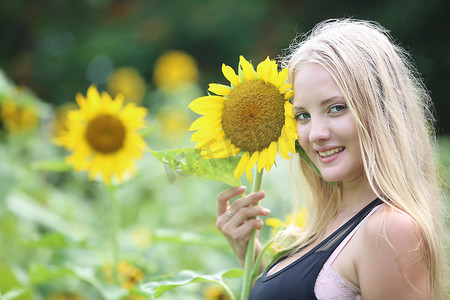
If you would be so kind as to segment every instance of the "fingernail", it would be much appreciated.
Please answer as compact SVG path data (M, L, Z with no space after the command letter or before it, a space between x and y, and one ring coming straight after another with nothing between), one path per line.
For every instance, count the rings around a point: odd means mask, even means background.
M265 208L264 211L264 213L269 214L270 214L271 210L270 212L270 209Z

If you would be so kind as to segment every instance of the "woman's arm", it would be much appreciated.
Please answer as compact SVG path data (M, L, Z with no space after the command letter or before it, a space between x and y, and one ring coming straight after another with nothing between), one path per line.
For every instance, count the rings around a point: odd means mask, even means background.
M255 218L258 216L267 216L271 211L261 206L252 206L265 197L265 193L261 191L249 194L236 200L230 205L230 200L243 194L246 189L245 185L240 187L231 188L220 193L217 198L217 210L216 214L217 220L216 225L219 230L223 233L242 266L244 266L245 254L249 238L250 232L254 229L259 231L263 226L263 220ZM255 245L255 256L261 251L261 246L257 238ZM227 211L231 212L232 216L226 214Z

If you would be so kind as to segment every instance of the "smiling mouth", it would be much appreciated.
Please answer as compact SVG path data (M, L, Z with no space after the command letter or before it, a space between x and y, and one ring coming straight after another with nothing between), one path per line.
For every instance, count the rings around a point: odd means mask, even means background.
M327 151L322 152L318 152L318 153L320 156L325 158L340 152L344 150L346 148L344 147L337 147L339 148L335 148Z

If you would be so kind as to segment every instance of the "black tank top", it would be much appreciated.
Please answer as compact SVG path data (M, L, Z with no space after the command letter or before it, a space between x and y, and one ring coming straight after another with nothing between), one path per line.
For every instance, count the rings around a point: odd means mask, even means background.
M271 275L267 275L268 271L275 265L287 257L286 256L280 259L270 266L266 270L260 277L255 284L250 293L249 300L290 300L299 299L304 300L317 299L314 292L315 281L323 266L329 257L337 247L345 238L370 212L376 206L382 203L381 199L376 199L366 206L348 221L320 243L301 257L287 266Z

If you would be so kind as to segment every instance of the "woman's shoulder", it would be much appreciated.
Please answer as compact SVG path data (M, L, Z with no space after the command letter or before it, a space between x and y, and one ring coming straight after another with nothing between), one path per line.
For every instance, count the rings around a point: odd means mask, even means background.
M382 204L376 212L369 216L365 223L366 223L363 227L363 232L366 242L370 241L377 242L380 238L387 239L394 247L403 247L407 246L411 243L417 244L420 240L420 231L414 219L404 211L386 204Z
M414 219L402 210L383 204L378 210L368 217L361 229L361 238L360 249L362 253L361 258L357 260L357 271L359 275L359 283L362 291L369 295L379 294L382 288L385 299L415 299L427 294L426 270L427 266L424 257L426 256L424 250L421 246L421 233Z

